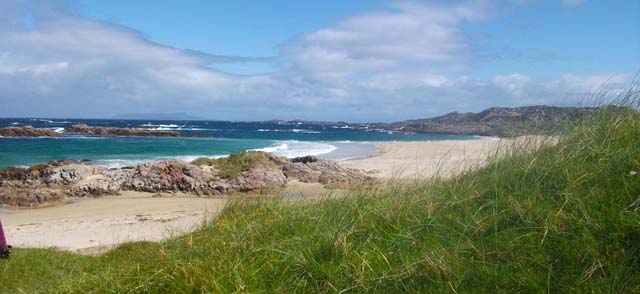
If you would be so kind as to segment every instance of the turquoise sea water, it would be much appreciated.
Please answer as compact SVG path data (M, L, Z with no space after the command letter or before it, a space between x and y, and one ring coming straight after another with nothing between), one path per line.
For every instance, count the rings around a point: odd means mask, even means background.
M166 121L100 120L46 119L26 118L22 119L9 118L0 120L0 127L31 125L35 127L48 128L61 132L65 136L58 138L0 138L0 167L15 166L26 166L61 159L88 160L96 164L112 167L117 167L140 163L152 160L172 158L189 161L201 156L218 157L244 150L262 150L289 157L312 155L335 159L346 159L366 156L375 152L375 147L367 142L390 141L408 141L449 140L454 139L465 140L478 139L472 136L460 136L417 134L408 134L363 128L359 129L336 125L319 126L295 123L199 121ZM95 137L64 134L63 128L76 123L84 123L94 126L125 127L143 127L159 130L173 130L209 136L205 138L112 137Z

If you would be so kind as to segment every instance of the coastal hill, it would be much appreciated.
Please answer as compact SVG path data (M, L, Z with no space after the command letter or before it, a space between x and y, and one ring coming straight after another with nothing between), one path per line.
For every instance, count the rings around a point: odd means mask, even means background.
M410 120L382 125L382 128L409 132L439 134L497 136L502 137L511 137L525 134L542 134L555 131L564 123L576 121L586 114L590 114L599 109L594 107L565 107L543 106L526 106L522 107L510 108L496 107L487 109L478 113L469 112L465 113L454 112L433 118Z
M527 106L511 108L501 107L490 108L478 113L468 112L464 113L453 112L440 116L430 118L409 120L389 123L356 123L295 120L288 121L274 120L269 122L304 124L327 126L339 126L355 128L361 128L414 133L455 135L472 135L506 137L513 137L528 134L546 134L560 132L559 128L569 122L576 122L585 115L594 113L599 107L562 107L538 105L539 106Z

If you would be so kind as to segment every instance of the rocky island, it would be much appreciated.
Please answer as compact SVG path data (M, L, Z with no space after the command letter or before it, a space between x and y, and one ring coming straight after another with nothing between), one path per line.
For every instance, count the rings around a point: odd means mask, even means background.
M17 127L9 126L11 127L0 128L0 136L5 137L58 137L63 136L59 133L49 129L39 128L35 128L29 125L21 127Z
M199 134L188 134L176 131L164 130L156 130L144 128L127 128L105 127L96 127L83 124L76 124L64 129L64 133L71 134L80 134L94 136L103 136L114 137L118 136L123 137L207 137ZM62 137L61 133L45 128L35 128L31 126L16 127L10 126L11 127L0 128L0 136L5 137Z
M65 128L65 133L80 134L99 136L136 136L165 137L203 137L200 135L186 134L178 131L160 130L155 130L144 128L127 128L105 127L96 127L83 124L78 124Z

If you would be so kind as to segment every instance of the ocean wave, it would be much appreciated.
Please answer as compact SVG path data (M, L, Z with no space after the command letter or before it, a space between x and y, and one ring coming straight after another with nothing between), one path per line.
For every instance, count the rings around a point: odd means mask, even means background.
M258 129L255 131L262 132L290 132L306 134L319 134L322 132L318 131L302 129Z
M153 161L153 159L100 159L98 160L91 160L90 163L94 165L100 166L108 168L120 168L128 166L132 166L142 164L148 162Z
M21 123L17 122L13 122L9 125L18 125Z
M318 131L309 130L297 129L292 129L291 131L295 133L312 134L319 134L322 132Z
M215 159L224 158L229 156L229 154L224 154L226 155L190 155L178 156L159 158L160 159L175 159L180 161L189 163L199 158L211 158Z
M52 128L48 128L58 133L64 133L65 129L61 127L56 127Z
M310 155L318 155L328 153L333 151L337 149L337 147L326 143L314 142L305 142L293 140L289 140L287 141L279 141L270 146L262 148L252 149L250 150L255 151L261 151L275 154L276 155L292 158Z
M148 123L140 125L142 127L150 128L154 127L159 128L175 128L184 127L187 125L180 125L182 126L175 124L155 124Z
M500 137L486 136L477 135L473 135L472 137L480 140L498 140L502 139Z
M108 168L120 168L129 166L133 166L155 161L166 160L176 160L181 161L186 163L190 163L196 159L204 157L217 159L227 157L230 155L226 155L194 155L172 156L160 156L148 158L124 159L101 159L91 160L91 164Z
M209 130L210 129L198 128L193 128L179 127L175 128L169 127L156 127L154 128L148 128L148 130L161 131L180 131L184 130L191 131L205 130Z
M310 155L319 155L328 153L337 149L337 147L330 144L317 142L307 142L292 140L274 142L272 146L268 146L263 148L249 149L252 151L260 151L272 153L276 155L292 158ZM173 156L169 155L163 156L146 157L122 159L95 159L90 161L92 164L108 168L120 168L128 166L132 166L142 164L153 161L173 159L188 163L198 158L205 157L218 159L230 156L228 154L216 155L177 155Z

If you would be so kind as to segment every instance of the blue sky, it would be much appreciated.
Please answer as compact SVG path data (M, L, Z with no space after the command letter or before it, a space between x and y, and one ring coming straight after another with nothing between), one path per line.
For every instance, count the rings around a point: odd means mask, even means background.
M122 113L142 113L184 112L211 119L246 120L284 118L360 121L388 121L425 117L452 111L476 111L493 106L513 106L537 104L578 105L586 92L595 91L605 80L613 90L628 85L640 68L640 2L576 0L448 1L108 1L89 0L75 1L1 0L0 5L0 76L0 116L107 117Z

